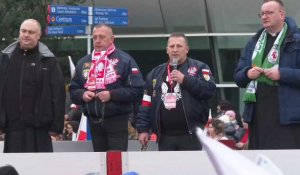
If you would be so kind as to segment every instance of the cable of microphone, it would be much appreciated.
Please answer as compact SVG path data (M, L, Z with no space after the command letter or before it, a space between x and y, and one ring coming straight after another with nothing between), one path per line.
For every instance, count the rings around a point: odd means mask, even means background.
M171 64L172 70L178 70L178 58L174 58L171 60Z

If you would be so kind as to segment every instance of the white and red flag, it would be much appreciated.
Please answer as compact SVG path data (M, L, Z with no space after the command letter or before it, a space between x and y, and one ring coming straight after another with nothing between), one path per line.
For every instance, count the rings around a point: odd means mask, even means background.
M82 114L78 130L77 135L77 139L75 140L80 141L86 141L87 139L87 118L86 116Z
M152 105L151 100L151 96L144 94L142 102L142 106L145 107L150 107Z

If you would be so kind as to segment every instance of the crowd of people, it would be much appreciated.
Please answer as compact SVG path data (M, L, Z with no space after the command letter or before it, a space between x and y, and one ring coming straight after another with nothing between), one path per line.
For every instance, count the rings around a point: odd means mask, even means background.
M226 100L221 100L218 105L217 108L218 114L214 117L210 116L207 123L205 126L205 130L207 134L207 136L211 137L213 139L221 141L222 140L232 140L234 144L235 144L234 149L248 149L248 135L249 131L248 128L248 124L244 122L238 112L230 102Z
M255 36L251 37L245 48L234 72L234 80L239 87L247 89L244 96L245 108L242 115L227 101L221 101L217 107L217 115L209 118L210 100L214 97L216 90L215 79L209 66L204 62L188 57L189 49L188 40L184 33L176 32L170 35L166 44L166 52L168 56L166 62L152 69L144 79L136 62L130 55L115 46L113 28L105 24L95 25L92 31L94 49L91 54L86 55L77 62L75 75L71 80L69 88L66 92L63 74L56 58L46 45L40 42L41 32L41 27L39 22L33 19L27 19L22 22L19 33L19 39L3 50L0 55L0 139L4 139L4 152L53 152L52 140L72 140L76 134L82 113L87 116L91 132L93 148L96 152L114 150L128 151L128 139L138 139L144 149L153 137L157 142L159 151L202 150L201 145L195 133L195 128L200 127L206 130L208 136L216 140L234 140L236 149L300 149L300 109L297 105L300 97L300 33L294 20L286 15L284 4L281 0L266 0L262 3L260 17L263 28L259 30ZM65 104L65 96L70 96L71 101Z

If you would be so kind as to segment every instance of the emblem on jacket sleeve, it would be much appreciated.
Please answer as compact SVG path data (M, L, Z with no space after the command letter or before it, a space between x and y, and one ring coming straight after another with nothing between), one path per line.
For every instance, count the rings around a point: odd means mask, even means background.
M87 68L85 69L83 69L82 72L82 77L85 79L87 79L89 75L89 70L91 69Z
M133 68L131 69L132 73L133 74L139 74L139 72L138 68Z
M145 107L150 107L152 105L151 100L151 96L150 96L146 94L144 94L142 102L142 106Z
M191 76L196 76L196 74L198 70L196 67L189 67L188 70L188 74Z
M152 79L152 84L153 90L156 85L157 81L156 79Z
M202 73L205 80L208 81L210 80L210 70L208 69L202 69Z
M91 66L91 62L87 62L83 64L83 69L86 68L90 68Z
M87 79L89 75L89 71L91 66L91 62L85 62L84 64L83 62L82 71L82 77L85 79Z

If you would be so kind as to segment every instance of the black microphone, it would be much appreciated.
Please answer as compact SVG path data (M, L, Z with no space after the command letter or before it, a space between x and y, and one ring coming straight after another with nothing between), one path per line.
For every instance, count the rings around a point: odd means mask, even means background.
M178 70L178 58L174 58L171 60L171 64L172 70Z
M172 72L174 70L178 70L178 58L174 58L171 60L171 64ZM176 81L172 81L173 85L174 84L178 83Z

